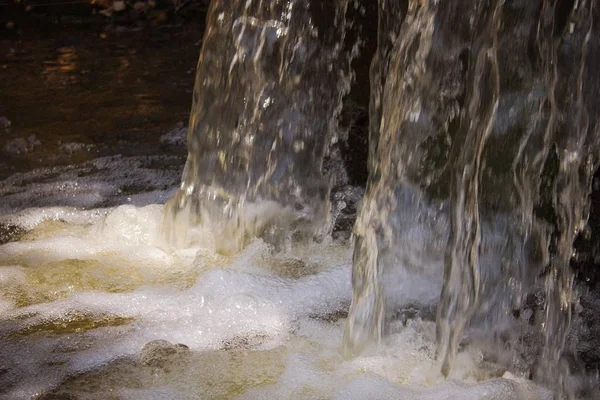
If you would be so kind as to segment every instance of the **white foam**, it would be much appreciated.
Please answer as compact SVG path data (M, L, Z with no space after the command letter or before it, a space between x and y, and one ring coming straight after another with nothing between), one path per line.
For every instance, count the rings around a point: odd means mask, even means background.
M137 358L146 342L159 339L186 344L195 355L231 346L250 346L249 353L282 348L283 367L274 382L245 388L243 379L232 376L226 379L241 379L240 397L250 399L287 398L405 398L409 399L464 398L513 399L524 393L539 393L530 384L508 380L476 382L476 356L463 352L458 374L452 377L461 383L445 382L434 362L434 323L417 320L410 321L404 329L390 337L384 349L374 356L345 360L339 353L344 321L338 314L347 310L351 297L350 273L351 249L337 244L314 245L299 254L273 255L267 245L257 239L238 255L224 256L213 253L210 246L173 250L163 242L161 232L162 206L151 205L146 207L121 206L112 210L80 211L65 208L33 209L9 217L10 221L29 230L26 241L13 242L0 246L0 287L3 293L22 293L35 299L36 293L45 295L31 304L21 307L11 296L0 297L0 336L9 339L0 341L1 366L8 369L0 378L0 395L13 399L28 398L47 392L69 377L97 369L125 357ZM186 370L228 374L226 366L195 364L175 369L178 378L133 390L126 385L114 388L122 399L196 398L205 391L187 380ZM279 270L281 263L297 260L297 268L307 268L293 279ZM49 219L66 221L58 226L45 227L40 222ZM267 363L253 366L270 375L275 367ZM77 320L86 321L77 331ZM53 275L54 267L63 275ZM58 293L47 301L52 291ZM91 321L97 325L85 327Z
M178 127L165 134L160 137L160 142L167 145L173 146L177 146L185 149L188 129L185 127Z
M0 182L0 196L3 200L0 204L0 215L14 213L28 207L70 206L80 208L94 208L125 203L143 205L166 201L179 184L180 172L168 167L175 163L180 163L180 157L167 155L126 157L118 156L103 157L77 165L57 166L49 168L40 168L24 173L17 173Z
M363 376L352 381L334 395L332 399L374 399L383 400L387 399L420 400L449 400L453 399L476 400L519 400L524 399L533 400L552 399L551 393L535 386L507 379L496 379L470 385L457 382L449 382L427 388L415 389L398 387L378 377Z
M32 229L41 222L47 220L61 220L73 225L81 225L90 224L101 220L107 213L108 209L79 210L75 208L67 207L47 207L45 208L31 208L17 213L0 216L0 222L2 223L15 225L27 230Z

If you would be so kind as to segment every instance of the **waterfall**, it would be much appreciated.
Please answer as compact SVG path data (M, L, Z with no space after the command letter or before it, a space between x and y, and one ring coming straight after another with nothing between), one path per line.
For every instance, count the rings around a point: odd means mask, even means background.
M371 68L371 149L367 192L355 229L356 238L352 277L354 293L344 341L348 353L358 353L381 341L401 306L397 290L408 279L437 282L442 289L437 308L438 356L447 375L459 345L469 327L476 325L492 338L534 292L543 299L544 307L536 329L545 338L537 375L548 382L561 375L560 359L569 327L574 298L573 275L569 265L573 241L586 222L588 197L593 169L600 158L597 91L600 81L594 72L599 53L597 4L592 1L409 1L404 8L396 5L400 2L381 0L377 51Z
M269 236L277 242L292 233L297 236L312 235L327 225L329 182L322 172L323 160L331 142L337 141L336 119L341 109L342 98L348 89L350 80L348 56L343 47L347 1L341 1L330 7L320 3L295 0L272 1L250 0L246 1L213 1L209 12L205 36L198 64L188 136L189 153L180 190L168 205L167 230L175 242L184 242L191 227L199 223L212 225L224 250L241 248L247 235ZM269 211L252 211L256 201L269 202Z
M404 306L436 308L438 355L444 375L449 374L461 343L466 337L490 337L509 347L527 332L543 342L535 374L539 380L561 385L566 371L561 359L576 298L570 264L575 236L585 226L592 172L600 159L599 91L600 79L594 67L600 62L599 9L594 0L379 0L377 46L370 68L368 178L366 193L354 228L353 297L344 336L344 351L352 356L373 349L395 328ZM286 246L292 238L311 238L326 231L329 225L331 180L323 171L323 162L333 143L344 138L337 123L352 82L351 61L354 53L345 42L348 26L347 9L361 6L357 1L212 1L198 67L188 137L189 153L180 189L166 207L165 229L175 243L189 242L194 225L211 225L221 251L230 252L243 248L250 236L260 236L276 247ZM534 298L539 306L526 328L515 329L515 316Z

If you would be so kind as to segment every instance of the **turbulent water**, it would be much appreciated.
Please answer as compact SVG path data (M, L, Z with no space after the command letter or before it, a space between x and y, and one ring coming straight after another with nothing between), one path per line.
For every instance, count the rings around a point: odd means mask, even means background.
M0 398L163 399L229 398L440 399L545 399L574 390L563 354L575 298L569 265L573 240L584 224L592 169L599 159L598 104L599 79L594 68L599 59L598 11L593 1L379 1L377 42L370 73L369 180L351 240L330 234L341 211L355 206L361 189L349 187L335 145L347 135L338 124L354 79L350 66L363 42L354 35L364 5L351 1L212 1L198 66L188 138L188 158L179 189L169 156L105 157L78 165L41 169L8 177L0 190ZM177 147L185 132L176 130L161 139ZM134 194L124 188L143 187Z
M491 392L511 398L518 396L548 396L548 392L507 373L506 379L480 381L499 372L482 362L482 351L474 346L462 353L453 379L446 382L434 365L434 322L417 319L407 321L405 327L390 337L389 346L376 356L345 359L339 352L345 321L344 314L351 299L349 246L330 242L312 247L310 254L297 253L274 256L270 247L257 239L234 257L216 254L210 230L205 232L203 245L175 250L166 245L160 230L163 213L163 205L139 207L128 205L108 210L79 211L68 208L33 209L8 216L3 221L28 231L23 237L0 247L2 298L2 344L1 397L9 399L30 398L46 393L79 398L154 399L231 398L426 398L482 397Z
M276 236L285 236L287 231L308 235L326 225L328 210L329 182L322 172L323 159L329 144L337 138L336 119L341 109L341 101L349 85L348 66L351 55L344 48L346 1L336 5L302 1L264 1L230 2L212 2L208 18L204 44L198 64L188 143L189 154L179 194L171 201L169 213L176 215L169 230L176 242L183 243L191 225L212 223L225 248L240 249L244 244L244 235L267 232L277 242ZM262 212L259 219L248 215L248 208L257 201L268 201L283 210L270 212L275 221L268 221L267 212Z
M544 310L537 316L532 335L540 334L543 344L534 375L548 382L562 382L565 372L560 360L569 327L574 298L572 273L569 266L574 238L585 223L592 172L599 158L598 103L595 95L600 82L595 71L599 53L598 31L599 13L595 1L540 1L408 1L402 7L395 1L380 1L379 46L371 69L370 154L369 186L355 230L356 240L353 267L354 296L346 334L347 350L357 353L370 344L380 342L404 302L401 293L409 274L440 286L441 292L437 308L438 355L445 375L450 371L459 346L470 327L472 336L502 337L503 346L510 351L525 333L515 328L514 313L524 308L525 298L534 293L544 301Z

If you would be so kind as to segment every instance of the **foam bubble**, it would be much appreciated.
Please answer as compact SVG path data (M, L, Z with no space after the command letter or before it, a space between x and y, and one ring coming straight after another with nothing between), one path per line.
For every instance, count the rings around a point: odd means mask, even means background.
M432 387L419 389L403 388L394 385L389 382L377 377L362 376L352 381L334 395L332 399L389 399L420 400L449 400L458 398L468 400L517 400L524 399L533 400L552 399L551 393L546 390L530 385L507 379L496 379L470 385L459 382L448 382Z
M67 223L75 225L82 225L89 224L100 221L107 214L108 210L104 209L96 209L84 211L69 207L49 207L45 208L31 208L17 213L0 216L0 223L13 224L27 230L30 230L43 221L50 220L61 220Z
M114 209L82 211L66 208L31 209L7 218L27 231L20 240L0 246L0 345L0 371L0 395L10 399L29 398L52 391L93 397L111 391L121 398L157 398L238 397L250 399L285 398L480 398L509 399L544 393L527 382L505 379L478 382L480 364L475 350L465 350L458 359L460 364L453 382L445 382L435 363L434 322L414 319L388 337L386 345L373 356L344 359L339 351L345 319L352 293L350 280L351 250L348 245L328 242L277 255L262 240L255 240L239 254L222 255L215 253L209 240L184 249L174 249L164 243L161 233L162 205L150 205L145 207L121 206ZM190 350L164 360L164 366L147 366L139 361L144 344L156 340L185 344ZM211 238L208 231L198 237ZM415 291L415 296L432 295Z
M79 164L36 169L25 173L15 173L0 183L0 195L3 200L0 204L0 215L18 212L26 207L37 207L68 206L80 208L94 208L124 204L146 205L151 203L164 202L174 193L181 177L177 169L170 168L174 164L181 165L181 157L171 155L126 157L117 155L97 159Z

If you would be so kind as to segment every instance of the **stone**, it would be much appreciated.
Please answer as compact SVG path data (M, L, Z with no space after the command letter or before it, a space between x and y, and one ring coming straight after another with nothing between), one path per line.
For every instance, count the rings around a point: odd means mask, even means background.
M162 368L172 361L174 356L189 351L189 347L183 344L173 344L165 340L155 340L146 344L142 349L140 357L140 363L146 366Z

